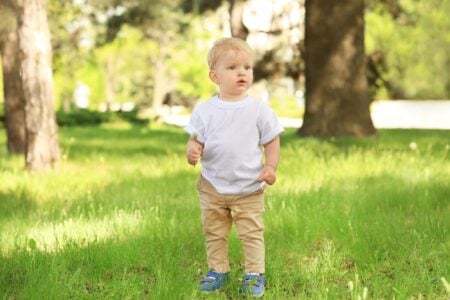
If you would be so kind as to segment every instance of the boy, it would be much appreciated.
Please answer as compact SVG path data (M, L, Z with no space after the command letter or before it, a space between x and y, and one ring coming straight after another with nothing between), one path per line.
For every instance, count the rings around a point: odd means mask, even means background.
M247 43L237 38L222 38L215 42L208 55L209 77L219 87L219 94L197 106L192 115L189 124L185 129L191 136L187 145L187 157L188 163L195 166L200 159L202 163L201 176L197 184L201 205L203 230L206 240L207 259L210 270L200 282L200 291L210 292L221 288L227 280L229 271L228 250L228 236L233 222L235 223L239 237L243 244L245 264L244 284L242 290L244 294L249 293L256 297L260 297L264 294L265 276L265 259L263 214L264 208L264 184L275 184L280 151L279 135L284 131L272 110L265 104L247 95L247 91L253 82L253 53Z

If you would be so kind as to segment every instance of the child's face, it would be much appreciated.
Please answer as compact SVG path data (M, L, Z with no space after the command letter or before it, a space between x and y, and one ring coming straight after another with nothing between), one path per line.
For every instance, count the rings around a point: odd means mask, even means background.
M252 57L243 51L239 51L229 50L219 59L215 65L214 69L210 71L209 75L212 81L218 85L220 92L220 98L223 100L242 100L246 95L246 93L253 81L253 66Z

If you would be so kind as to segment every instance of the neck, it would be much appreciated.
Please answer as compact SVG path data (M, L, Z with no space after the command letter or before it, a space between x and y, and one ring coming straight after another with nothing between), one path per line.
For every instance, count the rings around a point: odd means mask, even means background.
M245 92L245 94L235 95L225 95L221 93L219 93L218 98L223 101L230 102L239 101L244 99L248 96Z

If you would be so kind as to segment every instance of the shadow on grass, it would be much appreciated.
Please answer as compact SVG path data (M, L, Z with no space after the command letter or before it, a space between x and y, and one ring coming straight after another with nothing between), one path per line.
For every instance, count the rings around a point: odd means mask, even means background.
M445 211L448 207L445 196L448 192L442 182L418 182L414 186L403 179L386 173L351 182L325 182L320 189L301 192L277 191L267 196L266 237L269 283L268 296L285 297L307 297L316 298L327 294L337 298L348 297L346 283L358 274L362 283L376 296L383 298L392 296L392 289L402 285L406 291L405 297L418 294L434 296L442 293L442 286L434 280L445 273L446 258L443 246L445 242ZM93 200L77 199L66 209L62 203L52 203L49 208L61 214L48 222L87 216L93 219L104 218L112 212L140 210L144 216L139 232L131 232L119 238L113 237L88 243L70 242L57 252L42 252L25 248L19 249L9 256L0 257L0 289L4 290L4 295L25 298L38 295L54 298L105 297L121 297L160 299L203 298L196 291L201 269L205 268L205 258L200 226L200 218L194 186L196 178L191 173L179 172L159 178L124 179L93 192ZM235 273L232 284L219 296L235 299L238 295L240 274ZM145 193L134 197L133 190L136 186L145 186L152 181ZM159 216L161 224L156 228L152 225ZM173 189L173 182L184 187ZM36 213L35 218L43 218Z
M434 130L412 129L379 129L377 136L362 138L345 137L333 138L324 138L302 137L297 134L298 129L288 128L281 138L281 145L285 147L291 145L300 147L305 144L314 143L325 146L333 146L340 150L346 149L350 147L357 148L366 149L370 147L382 147L385 149L398 150L399 148L404 149L409 148L411 143L415 143L419 147L429 147L430 144L433 148L439 148L447 146L450 146L450 130Z
M94 155L116 156L129 157L139 155L159 156L174 152L183 152L188 136L178 127L165 126L160 128L151 129L147 127L134 126L130 128L120 129L96 127L90 127L62 128L60 131L60 141L62 148L62 152L69 155L69 159L73 158L77 159Z
M392 297L392 290L399 289L399 297L406 298L422 294L433 298L437 295L446 295L439 278L448 271L448 250L446 244L449 226L448 215L450 207L447 200L450 191L446 179L411 182L404 178L385 173L380 175L348 181L344 179L326 182L319 188L302 192L285 190L279 190L270 195L267 200L266 223L266 234L267 256L273 258L272 262L268 258L268 265L277 264L271 272L277 279L285 273L289 274L289 279L279 288L295 295L296 291L302 293L313 293L326 288L333 297L339 299L346 297L344 286L358 274L361 281L376 298ZM312 298L321 298L316 293Z
M442 294L438 277L445 275L448 261L442 251L445 247L446 224L448 185L446 181L408 180L399 176L384 173L374 176L352 180L331 178L316 189L302 188L302 180L298 179L298 189L292 192L285 190L268 191L267 208L267 249L271 291L288 297L337 295L348 298L347 282L353 279L355 270L359 272L362 280L378 298L391 298L393 288L402 287L406 294L396 296L437 295ZM204 253L199 224L200 219L195 188L196 175L189 171L170 172L160 177L139 174L131 178L121 177L105 186L93 186L90 198L81 196L68 202L58 199L38 204L38 199L24 187L21 191L0 192L0 205L2 220L21 219L29 224L34 220L44 223L56 224L83 216L87 221L107 218L121 210L127 212L140 211L145 218L142 230L126 234L126 239L110 237L80 246L77 242L68 243L58 252L18 249L8 256L0 256L0 287L6 298L32 298L38 295L54 298L119 297L169 299L195 295L199 269L204 268ZM70 157L80 158L91 155L101 154L134 158L138 156L161 156L170 153L183 153L186 136L179 127L146 131L139 127L125 130L80 128L61 133L63 143L70 148ZM448 132L412 131L382 131L378 138L325 140L311 139L299 139L291 129L282 138L283 147L310 147L333 154L351 148L365 150L380 145L389 149L407 148L413 140L419 145L432 143L442 147L448 143ZM225 294L230 298L237 297L238 284L234 284ZM159 217L161 224L157 229L148 225ZM324 247L326 240L331 240L333 248Z
M138 178L124 178L97 189L93 189L91 200L81 197L69 203L56 200L37 205L32 205L36 200L24 191L23 204L18 206L9 201L2 209L9 210L10 214L2 217L2 221L7 221L8 217L14 218L13 222L23 223L38 234L47 235L45 229L50 228L50 234L60 234L56 239L45 235L42 240L35 236L24 242L17 242L11 250L0 256L0 289L6 298L22 298L77 299L89 297L109 299L114 298L178 299L191 295L195 298L203 298L197 291L198 281L206 265L198 201L195 189L196 176L190 172L181 171L160 177L143 176ZM71 231L82 234L85 229L87 234L99 235L98 237L85 239L79 238L72 240ZM54 241L60 246L55 249L42 250L38 243ZM68 228L70 232L62 233L57 229L62 225L76 226L82 224L77 228ZM231 298L236 298L238 288L227 290ZM95 224L100 221L107 224L101 228L95 233ZM119 219L124 215L136 216L136 219ZM83 228L84 222L91 223L92 227ZM119 216L118 223L110 221ZM135 223L136 227L130 227L128 222ZM107 232L117 233L110 237ZM142 189L137 195L136 188ZM106 237L101 236L106 231Z
M109 184L99 185L94 183L90 186L85 186L90 195L84 194L74 199L67 200L56 194L54 199L42 202L32 191L25 186L13 191L5 192L0 191L0 216L2 221L12 218L32 219L37 218L40 222L44 222L46 218L53 218L49 221L74 217L81 215L88 216L105 214L121 209L144 209L150 206L167 204L183 207L187 204L183 199L196 197L195 182L198 176L187 170L161 176L157 175L153 176L142 174L128 178L122 177L111 180ZM46 217L39 217L40 213Z
M18 250L11 256L0 257L0 287L3 297L9 298L28 299L46 298L51 299L82 299L89 297L108 299L140 298L149 299L174 299L174 295L181 296L190 294L195 291L200 258L194 255L183 255L184 251L191 253L201 253L203 246L202 242L196 243L186 236L173 236L167 232L156 235L144 228L140 233L128 234L126 238L119 239L113 238L101 241L96 241L80 246L77 242L69 243L61 250L54 252L43 252L36 250L24 249Z
M17 240L8 251L0 256L0 287L3 297L22 298L78 299L93 296L101 298L140 298L173 299L173 295L188 295L195 291L199 266L197 261L203 250L195 185L196 176L187 170L158 177L144 176L129 178L123 177L105 186L93 187L89 199L81 196L68 202L60 198L42 203L30 192L25 188L9 193L0 193L0 217L2 223L10 222L9 228L15 224L27 228L24 238L34 230L34 237L28 236L29 240ZM41 250L39 243L53 241L59 245L58 249ZM72 232L88 235L88 239L77 238L71 242ZM67 233L61 232L60 227L69 229ZM78 228L67 228L78 224L82 225ZM56 238L47 234L59 234ZM199 240L191 238L199 235ZM137 217L132 219L123 216ZM133 228L129 223L136 224ZM116 218L117 222L110 220ZM195 214L195 218L189 216Z
M36 201L29 191L24 187L11 191L5 192L0 190L0 211L1 221L14 216L17 217L21 217L25 216L34 211L37 207Z

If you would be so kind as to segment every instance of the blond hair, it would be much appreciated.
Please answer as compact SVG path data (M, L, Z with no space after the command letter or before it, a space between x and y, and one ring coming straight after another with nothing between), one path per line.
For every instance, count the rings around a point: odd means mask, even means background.
M233 51L244 52L253 58L253 52L251 48L244 40L238 38L234 38L222 38L217 40L213 45L208 54L207 58L209 69L212 70L220 57L226 52L231 50Z

